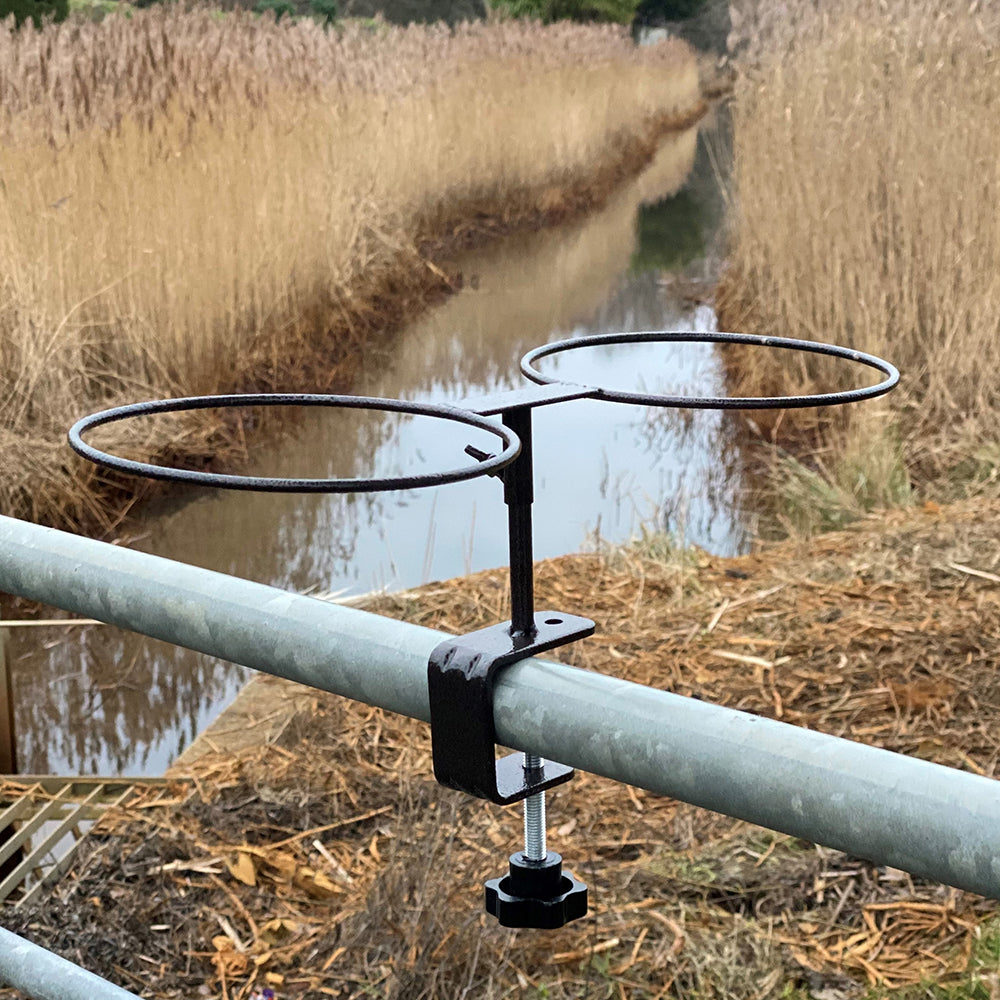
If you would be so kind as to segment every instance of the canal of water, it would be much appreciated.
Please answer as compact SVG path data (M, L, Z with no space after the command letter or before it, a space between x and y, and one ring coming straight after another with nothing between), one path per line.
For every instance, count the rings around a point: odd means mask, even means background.
M523 384L517 361L531 347L557 339L613 331L716 328L707 298L719 263L723 204L719 181L729 148L726 120L713 118L666 141L652 165L601 210L568 226L517 235L452 263L462 276L462 290L397 335L384 350L367 356L352 393L419 400L457 400ZM425 490L367 495L294 496L202 491L146 508L130 544L146 551L289 589L332 595L359 594L381 588L401 589L506 563L506 517L498 481L486 479ZM535 556L541 559L607 542L622 543L646 530L669 530L713 552L732 553L742 545L737 464L721 414L704 411L655 411L592 401L577 401L535 410ZM106 626L17 629L11 643L18 751L22 772L109 774L159 774L240 689L249 671ZM290 432L253 454L250 471L259 475L337 476L390 475L465 465L464 445L494 443L442 422L363 411L305 411ZM723 394L723 372L709 344L588 349L548 362L546 369L569 381L657 392Z

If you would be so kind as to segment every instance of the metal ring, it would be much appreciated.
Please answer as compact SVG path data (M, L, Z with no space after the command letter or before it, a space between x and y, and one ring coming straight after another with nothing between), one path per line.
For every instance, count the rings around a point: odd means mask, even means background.
M446 484L471 479L497 471L512 462L520 453L521 441L510 429L471 412L445 404L436 404L370 397L314 394L236 394L170 399L129 404L95 413L81 419L69 430L69 443L76 452L95 463L118 471L156 479L232 490L297 493L338 493L401 490ZM273 478L220 474L173 468L130 460L103 452L81 440L84 432L99 426L144 415L200 409L242 406L277 406L281 405L318 406L380 410L435 417L468 425L489 432L502 440L503 448L500 453L470 465L429 474L388 478L316 479Z
M667 342L714 343L735 343L802 351L845 359L876 369L886 377L872 386L836 392L797 396L755 397L693 397L660 395L620 391L594 386L594 398L614 402L666 407L710 409L744 409L793 408L838 405L876 397L889 391L899 382L899 372L893 365L877 357L855 350L817 342L739 333L670 331L606 334L560 341L534 348L521 359L520 369L527 378L539 384L561 384L559 379L545 375L533 366L541 358L584 347L631 343Z

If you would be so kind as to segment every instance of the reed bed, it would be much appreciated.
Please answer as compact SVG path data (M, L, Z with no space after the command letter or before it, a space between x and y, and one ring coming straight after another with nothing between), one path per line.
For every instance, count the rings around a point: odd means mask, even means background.
M0 375L0 448L5 456L0 510L60 524L109 519L100 497L107 484L66 452L64 431L77 416L96 408L145 397L250 389L319 390L346 387L368 338L448 286L426 249L452 245L483 225L559 216L601 200L616 180L651 157L658 135L700 113L696 58L681 42L638 50L618 28L509 23L402 29L318 26L167 4L96 24L73 20L44 30L0 31ZM226 444L226 432L194 425L172 430L132 430L114 445L133 456L203 460Z
M800 490L813 472L816 484L840 491L847 505L878 506L913 497L911 486L935 498L978 491L998 476L1000 418L1000 215L1000 135L994 123L1000 97L999 11L989 4L891 0L875 5L856 0L840 0L832 5L791 4L788 17L756 25L761 34L749 38L735 100L736 142L732 206L732 251L719 302L724 327L856 346L892 360L903 371L903 385L885 400L826 415L824 424L804 427L801 419L755 424L764 436L788 443L790 430L820 452L821 460L783 466ZM774 365L759 352L730 366L737 392L817 391L858 378L858 370Z

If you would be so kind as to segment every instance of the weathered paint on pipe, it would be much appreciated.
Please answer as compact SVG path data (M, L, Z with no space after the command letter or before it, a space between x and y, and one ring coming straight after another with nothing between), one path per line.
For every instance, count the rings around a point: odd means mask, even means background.
M983 777L598 674L536 659L504 669L494 691L497 735L503 744L888 865L1000 899L1000 783ZM427 721L426 662L442 633L7 518L0 518L0 589Z
M49 951L0 927L0 982L18 989L36 1000L141 1000L137 995L120 988Z

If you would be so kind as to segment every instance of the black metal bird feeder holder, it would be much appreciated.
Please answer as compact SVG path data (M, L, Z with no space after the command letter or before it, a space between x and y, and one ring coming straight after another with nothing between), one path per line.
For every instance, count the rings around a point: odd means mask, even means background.
M511 620L442 642L429 656L428 677L434 774L442 785L503 805L525 801L525 849L510 856L508 874L485 883L486 909L506 927L556 928L587 913L587 887L562 869L561 855L547 850L544 792L572 778L573 769L527 752L496 759L492 691L498 671L512 663L593 634L595 626L591 620L560 611L534 611L532 509L533 499L532 408L583 398L638 405L690 409L770 409L837 405L872 398L890 391L900 379L896 367L870 354L816 342L733 333L666 331L610 334L565 340L536 348L523 357L520 370L534 385L452 405L344 395L306 394L238 394L149 401L104 410L79 420L68 433L72 448L87 459L120 472L212 488L291 493L338 493L398 490L441 485L488 475L500 477L508 510ZM82 440L85 433L99 426L153 414L212 408L291 405L380 410L438 418L483 430L499 439L496 454L468 446L469 463L446 471L388 478L330 479L262 478L181 469L130 460L104 452ZM543 358L587 347L668 342L752 345L831 356L875 369L884 377L873 385L839 392L787 397L686 397L622 391L557 381L535 367Z

